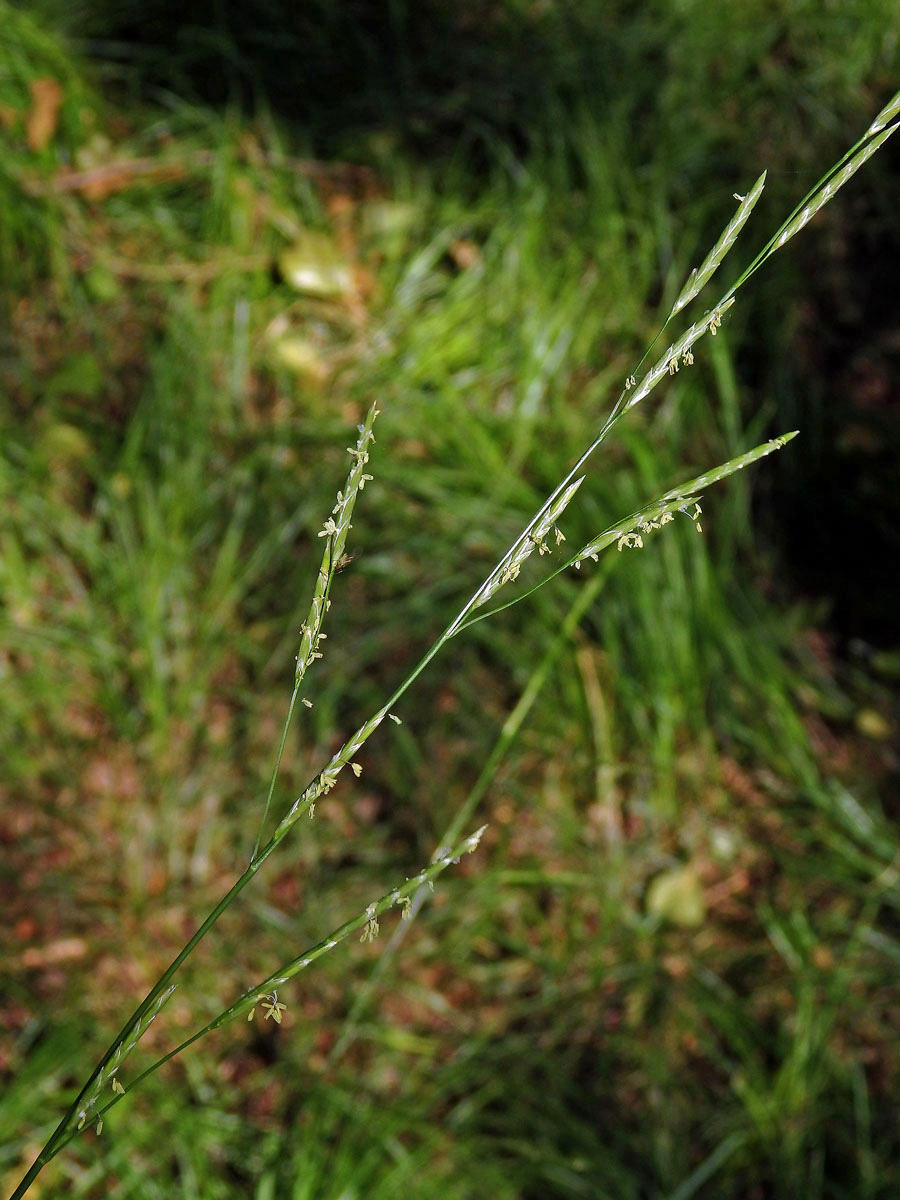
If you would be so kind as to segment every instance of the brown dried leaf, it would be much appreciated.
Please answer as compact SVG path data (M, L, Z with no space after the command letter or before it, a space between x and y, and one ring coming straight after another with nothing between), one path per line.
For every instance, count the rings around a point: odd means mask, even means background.
M449 255L459 270L468 270L481 261L481 251L477 244L471 241L463 239L456 239L449 247Z
M63 97L63 90L59 83L52 78L42 77L30 81L29 88L32 100L32 107L26 118L26 134L29 147L36 152L43 150L52 138L57 128L59 111Z
M31 947L22 954L22 962L25 967L31 968L48 966L80 959L86 955L88 947L86 941L79 937L60 938L42 947Z

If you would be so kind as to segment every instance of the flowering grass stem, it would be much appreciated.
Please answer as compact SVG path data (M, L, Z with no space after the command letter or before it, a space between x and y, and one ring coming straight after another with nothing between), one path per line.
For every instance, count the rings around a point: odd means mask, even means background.
M322 626L330 603L331 584L342 559L355 500L369 478L365 471L377 409L372 407L351 455L353 462L346 484L319 536L326 538L308 617L302 627L292 695L251 861L149 991L109 1047L10 1198L20 1200L46 1164L89 1122L98 1123L105 1112L149 1075L195 1041L248 1009L360 926L372 934L377 916L388 906L407 901L463 852L475 847L480 831L449 852L442 851L421 873L354 916L326 939L243 995L207 1025L149 1067L125 1088L118 1076L119 1069L174 990L174 975L305 813L314 814L316 801L333 788L346 764L359 773L353 758L401 697L448 641L475 622L518 602L568 566L576 566L616 542L620 549L640 547L642 534L659 527L681 510L697 522L700 490L782 446L796 434L786 434L686 482L599 535L534 587L474 618L472 613L517 577L522 563L536 549L545 554L565 539L556 526L584 481L583 467L621 417L681 366L693 363L693 345L708 332L713 337L739 289L771 255L795 235L900 125L900 92L881 111L859 142L819 181L720 300L681 335L639 381L638 373L673 318L695 297L712 276L748 218L764 186L765 174L760 176L700 268L687 281L672 310L628 378L600 432L460 610L386 702L356 732L306 786L266 842L262 841L284 747L307 668L321 655ZM452 833L481 797L477 787L450 829ZM105 1082L110 1080L114 1098L101 1110L96 1103ZM282 1005L275 999L268 1005L280 1014Z

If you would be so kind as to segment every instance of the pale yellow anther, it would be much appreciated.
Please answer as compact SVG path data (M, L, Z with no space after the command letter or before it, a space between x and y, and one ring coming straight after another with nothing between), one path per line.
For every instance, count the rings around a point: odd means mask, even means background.
M266 1021L270 1018L274 1019L279 1026L282 1022L282 1015L286 1008L286 1004L278 1002L277 997L277 992L273 992L270 998L267 998L262 1005Z

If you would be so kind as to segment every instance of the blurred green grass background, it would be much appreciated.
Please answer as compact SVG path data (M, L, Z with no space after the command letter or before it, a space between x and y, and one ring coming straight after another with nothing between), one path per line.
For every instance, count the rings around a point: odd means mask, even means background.
M316 534L345 475L350 431L374 398L383 410L370 484L355 513L350 564L337 579L327 645L275 794L280 808L411 667L587 442L684 281L760 169L770 185L734 258L744 264L795 201L868 125L900 77L894 4L872 0L860 8L771 0L751 15L741 4L403 4L198 6L50 3L0 6L0 258L4 328L0 348L0 829L3 839L0 1178L11 1190L108 1040L249 856L288 697L295 644L317 565ZM33 1195L151 1197L887 1197L897 1195L898 882L894 495L898 314L883 298L897 258L898 152L892 142L742 296L717 337L606 445L564 526L573 546L683 477L797 424L803 438L708 496L702 538L687 523L597 567L597 597L571 632L586 575L567 577L453 644L365 753L362 781L336 789L201 948L147 1046L161 1053L256 979L423 863L497 744L507 714L531 686L538 694L495 767L479 812L491 824L479 854L443 877L398 954L373 976L387 940L341 949L293 986L283 1028L232 1027L187 1053L44 1171Z

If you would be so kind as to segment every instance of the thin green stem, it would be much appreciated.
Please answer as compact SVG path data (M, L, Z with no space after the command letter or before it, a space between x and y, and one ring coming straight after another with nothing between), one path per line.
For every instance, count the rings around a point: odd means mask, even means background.
M300 688L299 683L295 683L282 732L280 743L271 777L263 813L251 857L251 862L254 860L259 850L261 840L270 809L271 802L280 767L287 738Z

